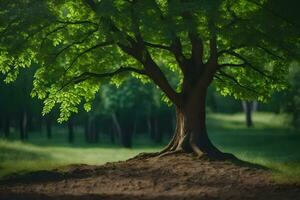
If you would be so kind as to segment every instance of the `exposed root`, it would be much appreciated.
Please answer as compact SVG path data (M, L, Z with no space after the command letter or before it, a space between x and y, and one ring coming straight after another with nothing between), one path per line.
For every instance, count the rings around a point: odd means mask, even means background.
M159 158L172 155L180 153L184 153L184 150L182 149L177 149L179 150L165 152L158 155L157 158Z
M159 152L156 152L152 153L141 153L132 158L131 158L126 161L137 160L142 160L157 156L161 153Z
M190 142L190 145L193 151L193 153L195 153L198 158L200 158L204 156L204 154L202 150L194 143Z
M141 153L134 157L130 159L128 159L128 161L135 160L137 160L135 161L150 159L148 158L160 159L164 157L170 156L178 154L189 154L196 157L200 160L211 161L228 161L233 163L239 166L244 166L251 167L259 169L263 169L268 170L268 168L263 167L259 165L240 160L237 157L230 153L225 153L218 151L219 152L210 153L210 154L202 152L199 147L196 146L193 150L192 152L188 152L182 149L163 151L152 153ZM195 149L199 150L197 154L195 151Z

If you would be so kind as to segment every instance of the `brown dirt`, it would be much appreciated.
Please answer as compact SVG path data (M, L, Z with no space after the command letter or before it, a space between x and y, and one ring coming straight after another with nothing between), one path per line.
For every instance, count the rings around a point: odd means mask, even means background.
M34 172L23 176L18 176L12 177L0 183L0 199L28 200L35 199L39 200L48 199L54 200L61 199L65 200L92 199L107 199L111 200L138 199L148 200L153 199L170 199L174 200L181 199L188 199L215 200L219 199L238 200L252 199L259 200L300 200L300 187L296 185L280 185L271 180L271 171L251 165L245 164L220 161L213 161L205 159L198 159L192 156L185 154L178 154L166 156L161 158L135 159L121 162L111 163L101 166L77 165L71 165L65 171L59 170Z

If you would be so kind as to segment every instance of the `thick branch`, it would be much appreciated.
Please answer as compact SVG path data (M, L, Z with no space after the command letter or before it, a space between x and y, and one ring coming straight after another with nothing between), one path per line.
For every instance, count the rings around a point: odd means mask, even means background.
M203 56L203 46L201 38L197 36L197 35L193 33L189 33L189 37L192 45L192 56L191 58L196 65L198 67L203 64L202 60Z
M208 61L208 63L215 64L217 64L218 53L217 50L217 40L216 35L213 31L212 36L210 40L210 57Z
M138 32L138 26L135 31L137 31L135 37L136 35L137 42L130 36L124 32L121 31L114 23L111 19L107 18L101 18L108 26L112 32L117 33L123 34L130 43L130 45L126 45L119 42L117 44L124 52L130 55L143 64L145 69L146 73L162 91L166 94L169 99L177 105L179 105L180 99L178 95L175 91L171 86L163 73L157 65L152 59L151 56L145 47L145 43L142 37ZM96 12L96 3L92 0L84 0L90 7L92 9ZM137 21L135 21L136 25L137 26Z
M147 55L146 60L144 64L145 69L148 75L153 81L166 95L176 106L180 106L181 104L181 99L179 95L171 86L166 77L159 67L154 61L148 53L147 51Z
M183 74L186 75L187 73L187 67L188 67L187 65L188 61L183 54L182 49L182 45L180 39L176 37L172 42L170 48L171 48L171 52L173 53L178 64Z

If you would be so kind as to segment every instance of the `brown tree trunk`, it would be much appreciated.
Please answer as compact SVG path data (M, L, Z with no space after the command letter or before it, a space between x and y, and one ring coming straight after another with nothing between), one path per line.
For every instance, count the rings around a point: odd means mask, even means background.
M186 99L184 105L176 108L176 126L175 133L172 139L168 145L161 153L167 153L182 151L191 153L192 152L199 156L206 156L220 159L224 159L232 155L223 153L215 147L208 136L206 126L205 102L206 98L206 90L205 90L196 95L190 95Z
M244 104L244 108L246 116L246 123L247 127L249 127L253 126L252 116L253 106L253 102L251 101L245 101Z
M25 111L23 112L22 112L20 120L20 139L22 140L26 140L28 139L27 126L28 119L27 112Z

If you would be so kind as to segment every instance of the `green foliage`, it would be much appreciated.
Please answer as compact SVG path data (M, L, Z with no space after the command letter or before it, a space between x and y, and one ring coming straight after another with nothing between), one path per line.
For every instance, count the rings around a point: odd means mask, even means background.
M289 73L289 81L290 85L289 89L285 92L283 99L284 103L282 105L284 110L292 115L292 123L295 128L300 128L300 72L299 63L294 62L294 63L290 64L292 65L291 69Z
M123 83L127 75L135 76L143 82L149 82L149 77L125 72L99 78L95 76L84 76L84 73L104 74L111 73L123 67L131 67L138 70L143 68L143 62L124 52L121 46L131 47L132 41L136 41L141 37L147 42L164 46L169 46L175 38L180 38L183 54L187 57L191 57L191 42L188 36L190 32L199 36L203 42L204 50L203 60L206 61L211 53L209 49L209 41L215 33L217 37L217 47L220 54L219 64L231 63L238 65L242 63L241 67L227 67L217 73L215 77L215 86L222 95L232 95L236 98L249 99L257 98L262 101L267 100L272 92L284 89L286 85L284 80L289 61L298 56L299 38L299 26L295 0L288 4L280 1L225 0L209 1L190 0L186 1L147 0L139 1L111 0L91 1L95 3L95 9L88 5L87 1L56 0L2 0L0 4L0 72L6 75L6 82L14 81L22 68L27 68L37 64L32 95L44 100L44 114L48 113L56 104L60 105L60 122L65 121L73 113L78 111L78 106L83 103L86 110L90 110L92 101L102 85L109 83L116 85ZM155 62L159 65L169 81L173 82L172 87L180 91L183 77L178 63L173 54L162 48L157 48L149 46L147 50ZM225 51L234 51L245 59L239 59L231 54L221 53ZM144 60L148 52L139 52ZM190 17L186 18L182 17L186 13L191 13ZM165 96L162 100L169 101Z

